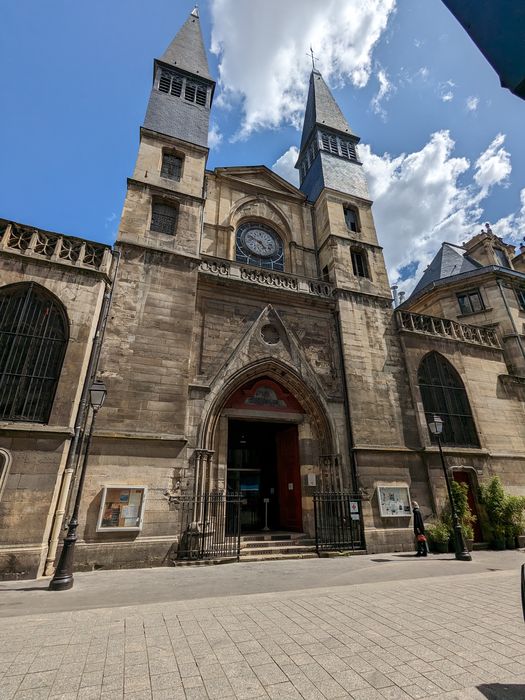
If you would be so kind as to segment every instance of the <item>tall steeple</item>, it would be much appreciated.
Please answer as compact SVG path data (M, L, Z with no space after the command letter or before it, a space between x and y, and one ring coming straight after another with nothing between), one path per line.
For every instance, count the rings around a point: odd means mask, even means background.
M207 148L208 140L209 117L215 84L210 75L200 24L198 12L195 8L160 58L154 61L154 80L144 124L147 129Z
M314 69L311 74L299 156L296 166L300 172L300 189L307 195L309 200L315 201L324 187L368 198L366 180L357 153L356 146L360 139L353 132L319 71Z

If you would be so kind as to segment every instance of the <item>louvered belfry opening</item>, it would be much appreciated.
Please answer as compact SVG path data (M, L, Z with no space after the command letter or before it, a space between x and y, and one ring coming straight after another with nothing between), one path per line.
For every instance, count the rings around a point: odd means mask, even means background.
M4 420L46 423L49 418L57 385L60 375L68 338L67 323L64 310L60 302L37 285L31 283L13 285L0 289L0 419Z
M440 416L443 421L443 430L441 438L443 444L467 447L479 447L479 441L468 398L464 385L458 373L448 361L436 352L431 352L424 357L419 367L418 378L427 425L433 420L434 415ZM437 438L429 431L430 438L433 443L437 443Z

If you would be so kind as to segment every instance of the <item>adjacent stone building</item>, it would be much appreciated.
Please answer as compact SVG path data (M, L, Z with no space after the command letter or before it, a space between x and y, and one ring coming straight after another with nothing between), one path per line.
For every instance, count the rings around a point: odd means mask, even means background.
M207 493L242 492L242 532L262 531L266 505L269 530L314 534L313 493L354 493L369 552L412 549L410 498L417 499L426 515L439 511L445 501L445 485L436 448L426 427L430 416L439 411L445 423L445 452L457 479L470 483L473 508L477 481L499 472L510 490L525 493L524 354L525 275L521 258L487 230L462 249L445 244L409 300L395 310L355 136L318 71L312 70L298 163L301 187L296 188L263 166L207 169L209 119L215 84L209 72L197 14L194 10L162 57L155 61L153 86L114 249L5 222L0 250L0 304L12 310L0 323L0 567L5 577L28 577L52 572L61 524L75 488L74 474L86 426L85 391L95 374L104 380L109 393L97 421L82 504L76 562L79 568L167 565L182 540L181 503ZM21 323L19 300L26 294L28 308L52 309L58 332L42 336L30 315ZM40 411L27 409L21 397L35 394L31 373L44 385ZM53 372L40 371L34 353L51 352ZM194 500L194 526L203 518Z

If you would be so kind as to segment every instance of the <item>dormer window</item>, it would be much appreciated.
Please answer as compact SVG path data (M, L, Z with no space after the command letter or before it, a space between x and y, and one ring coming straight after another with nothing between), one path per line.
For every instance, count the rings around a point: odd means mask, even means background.
M476 313L485 309L479 289L475 289L457 294L458 303L460 308L461 314L465 314Z
M506 252L501 249L497 248L494 248L494 252L499 266L510 268L510 264Z
M183 159L175 154L168 152L164 152L162 158L161 177L177 181L180 181L182 172L182 167Z

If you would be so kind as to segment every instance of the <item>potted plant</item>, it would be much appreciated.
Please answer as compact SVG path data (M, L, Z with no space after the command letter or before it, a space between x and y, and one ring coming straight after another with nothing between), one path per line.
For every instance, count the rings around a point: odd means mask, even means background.
M441 520L433 523L429 523L426 527L426 532L432 553L444 553L448 552L449 541L451 534L450 528L446 522Z
M504 507L504 512L506 536L506 541L507 547L513 549L519 546L518 538L522 533L524 529L525 497L512 495L506 495Z
M495 476L489 483L480 485L480 497L487 514L492 534L491 546L495 549L504 549L506 545L506 521L505 517L506 495L499 477Z
M477 519L472 513L468 501L468 484L452 481L451 484L452 495L456 511L461 527L464 539L466 539L467 549L472 552L474 541L474 532L473 525ZM443 520L449 528L451 535L453 532L453 524L451 512L449 503L444 507ZM454 542L451 536L450 549L450 551L454 551Z

